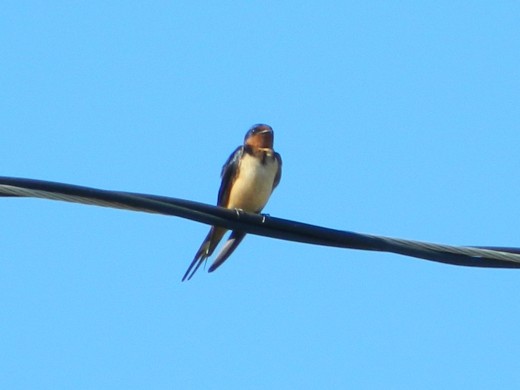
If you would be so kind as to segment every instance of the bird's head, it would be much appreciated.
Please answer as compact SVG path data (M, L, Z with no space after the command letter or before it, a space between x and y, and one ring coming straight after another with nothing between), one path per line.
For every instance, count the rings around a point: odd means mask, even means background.
M267 148L272 149L274 141L274 134L273 129L269 126L265 124L256 124L248 131L245 137L244 142L245 145L248 145L254 148Z

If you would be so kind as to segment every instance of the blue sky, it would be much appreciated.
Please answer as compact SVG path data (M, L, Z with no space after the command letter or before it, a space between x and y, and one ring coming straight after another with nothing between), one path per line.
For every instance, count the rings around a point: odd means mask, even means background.
M519 246L520 97L519 6L517 2L272 2L23 2L7 1L0 17L1 175L42 179L109 189L150 193L215 203L220 180L220 168L252 124L264 121L275 129L275 147L285 161L282 180L265 211L274 216L353 231L450 244ZM341 250L248 236L227 263L212 275L200 271L188 284L179 282L209 227L182 219L32 199L1 199L0 274L0 387L13 389L332 388L512 388L520 385L520 324L519 271L459 268L388 254Z

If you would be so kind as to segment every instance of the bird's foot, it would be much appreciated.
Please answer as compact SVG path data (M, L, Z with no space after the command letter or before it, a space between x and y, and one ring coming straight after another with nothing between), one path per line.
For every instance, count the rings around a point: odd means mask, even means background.
M270 217L270 214L263 214L262 212L261 217L262 215L262 223L265 223L268 217Z

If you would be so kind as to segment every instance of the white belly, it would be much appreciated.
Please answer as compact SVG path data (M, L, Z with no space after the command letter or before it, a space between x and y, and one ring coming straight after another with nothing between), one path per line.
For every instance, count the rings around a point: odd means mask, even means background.
M245 153L240 163L239 170L239 175L233 186L229 196L228 208L236 208L251 212L261 211L267 202L272 192L274 180L278 169L278 161L272 157L267 156L264 165L259 159Z

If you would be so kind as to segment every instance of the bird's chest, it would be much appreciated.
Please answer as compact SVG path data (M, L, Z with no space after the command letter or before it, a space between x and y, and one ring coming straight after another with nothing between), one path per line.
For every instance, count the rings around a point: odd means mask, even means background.
M254 156L247 154L242 158L239 167L239 173L234 183L230 194L228 208L239 208L246 211L259 212L266 204L271 194L276 173L278 169L278 162L273 156L268 154L262 157Z

